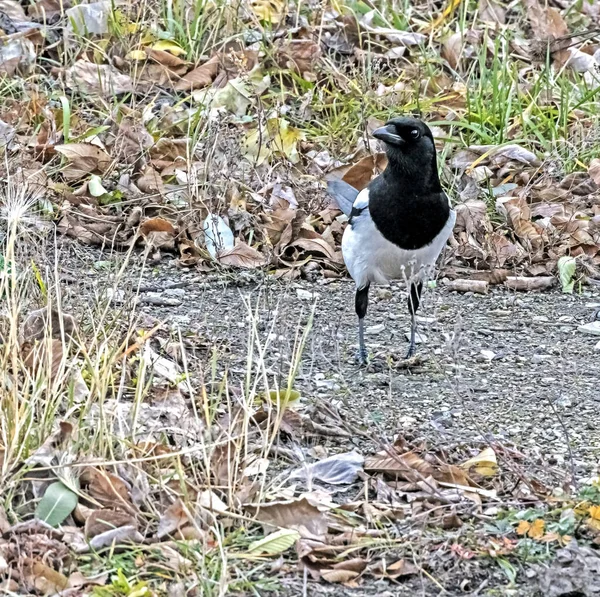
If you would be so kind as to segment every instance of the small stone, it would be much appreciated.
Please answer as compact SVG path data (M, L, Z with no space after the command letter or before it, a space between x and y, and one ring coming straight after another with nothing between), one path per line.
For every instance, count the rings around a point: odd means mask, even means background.
M315 294L309 291L302 289L298 288L296 291L297 295L298 298L302 300L312 300L315 296Z
M492 361L496 355L493 351L483 349L480 353L483 358L488 361Z
M383 287L385 288L377 288L376 291L376 297L381 300L387 300L392 299L393 295L392 291L388 288Z
M376 325L367 327L366 332L370 335L376 335L384 331L386 325L382 324L378 324Z
M549 318L545 316L535 316L531 319L535 322L548 322L549 320Z
M563 315L558 318L558 321L562 323L562 322L566 323L571 322L575 319L574 318L573 316Z
M592 303L586 303L585 306L587 308L591 308L596 309L600 308L600 303L594 302Z
M594 350L596 351L600 351L600 341L594 346Z
M553 361L554 359L555 358L551 355L541 354L540 355L536 354L537 355L533 355L532 359L531 359L534 364L539 364L545 362Z
M426 343L428 339L426 335L422 333L418 332L415 335L415 343L418 344L422 344ZM405 333L406 339L410 341L410 333Z
M600 321L595 321L593 322L587 323L583 325L578 326L578 331L588 334L595 335L600 335Z
M187 291L183 288L170 288L172 289L167 289L163 292L164 296L171 297L182 297L186 295Z

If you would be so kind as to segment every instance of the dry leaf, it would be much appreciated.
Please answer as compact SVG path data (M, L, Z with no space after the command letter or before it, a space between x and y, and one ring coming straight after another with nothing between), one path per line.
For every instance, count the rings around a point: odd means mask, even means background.
M85 537L89 539L94 537L109 530L128 525L132 526L136 526L135 519L129 514L119 510L109 509L94 510L87 518L85 524Z
M71 89L87 95L101 95L106 97L138 91L143 91L149 89L148 84L139 82L135 83L129 76L120 72L111 65L101 65L79 59L74 65L65 71L67 86Z
M360 191L366 187L374 176L382 172L385 168L387 164L387 157L385 153L377 153L377 154L366 156L347 170L342 177L343 181Z
M568 27L557 8L546 6L542 6L538 0L527 0L527 16L531 26L534 36L539 40L553 40L568 34Z
M324 569L320 571L321 578L326 581L332 583L344 583L358 577L359 573L351 570L337 569Z
M97 146L89 143L72 143L74 144L56 145L55 150L66 157L70 163L63 171L63 175L71 180L85 177L91 173L100 175L105 174L112 162L112 159L104 150Z
M24 365L29 370L31 374L35 376L42 372L46 372L45 367L48 367L49 374L49 378L51 382L55 380L60 370L64 355L64 348L62 342L57 339L52 339L49 344L45 341L32 343L26 342L22 344L21 351Z
M364 470L368 473L375 473L382 472L393 476L397 476L405 479L409 481L416 481L429 476L433 476L434 472L433 466L413 452L409 452L402 454L390 454L387 452L381 452L376 455L366 458L364 464Z
M154 194L165 195L165 187L160 174L150 166L146 166L141 177L137 179L136 184L141 191L148 194Z
M243 242L239 242L232 248L219 252L217 258L220 264L228 266L247 268L251 269L263 266L266 262L265 257L255 249Z
M327 530L328 524L327 515L305 497L302 497L287 501L272 502L264 504L250 504L245 506L256 518L260 522L267 525L269 531L278 528L285 528L298 530L301 534L307 531L313 536L324 536Z
M96 468L89 467L83 470L80 480L82 485L87 491L89 497L107 508L122 507L130 511L130 504L129 489L125 482L114 474L103 471Z
M206 62L184 75L173 87L176 91L186 91L190 92L193 90L203 88L211 85L219 70L219 58L216 54Z

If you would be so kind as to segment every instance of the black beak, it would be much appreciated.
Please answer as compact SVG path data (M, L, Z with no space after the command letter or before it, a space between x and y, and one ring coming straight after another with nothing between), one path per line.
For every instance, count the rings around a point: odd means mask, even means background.
M404 144L404 140L398 135L394 131L393 127L391 125L387 125L377 129L373 131L372 136L388 144L397 146Z

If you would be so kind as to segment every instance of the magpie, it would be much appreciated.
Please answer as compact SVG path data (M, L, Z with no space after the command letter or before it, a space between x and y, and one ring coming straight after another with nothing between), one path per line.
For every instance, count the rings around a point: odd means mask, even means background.
M370 284L385 284L394 279L405 280L408 291L408 307L411 318L410 343L406 359L415 354L416 314L419 307L423 285L433 274L434 266L454 227L456 214L451 208L449 199L442 189L438 175L436 151L432 134L428 126L420 120L409 117L399 117L390 120L371 134L385 143L388 162L385 170L360 192L350 185L340 180L329 182L328 190L349 218L342 240L342 253L348 270L356 285L355 308L358 319L359 349L357 357L361 364L367 364L367 352L364 339L364 321L367 311Z

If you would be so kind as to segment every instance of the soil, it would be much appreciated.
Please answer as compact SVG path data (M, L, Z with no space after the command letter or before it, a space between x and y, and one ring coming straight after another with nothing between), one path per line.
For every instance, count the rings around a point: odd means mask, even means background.
M135 254L127 268L127 281L119 286L127 296L127 289L140 284L138 311L144 316L164 320L173 333L177 328L183 336L200 338L198 358L206 367L213 346L228 356L231 371L244 371L252 319L249 311L257 313L259 337L271 340L266 353L273 375L287 376L296 333L309 323L314 304L314 319L295 387L309 403L333 405L348 424L362 431L359 436L325 441L329 451L348 451L355 448L366 454L399 434L409 433L439 445L495 439L526 453L533 475L570 486L598 473L600 446L598 375L599 337L579 332L578 326L591 321L600 303L600 289L589 285L570 296L557 290L538 293L515 293L496 286L486 295L447 292L440 281L426 292L420 315L419 331L427 336L410 368L403 367L409 326L405 289L399 285L372 289L367 321L367 342L371 357L370 367L359 367L353 358L357 348L354 290L351 280L276 281L255 272L208 274L177 268L168 257L141 270L142 255ZM495 569L464 563L461 567L437 577L435 583L426 578L397 585L374 583L355 589L309 583L306 589L301 578L291 578L283 594L366 595L440 594L438 583L451 594L468 594L480 587L479 595L533 595L533 588L506 589L507 579ZM65 243L61 271L66 302L76 308L82 297L97 296L124 257Z

